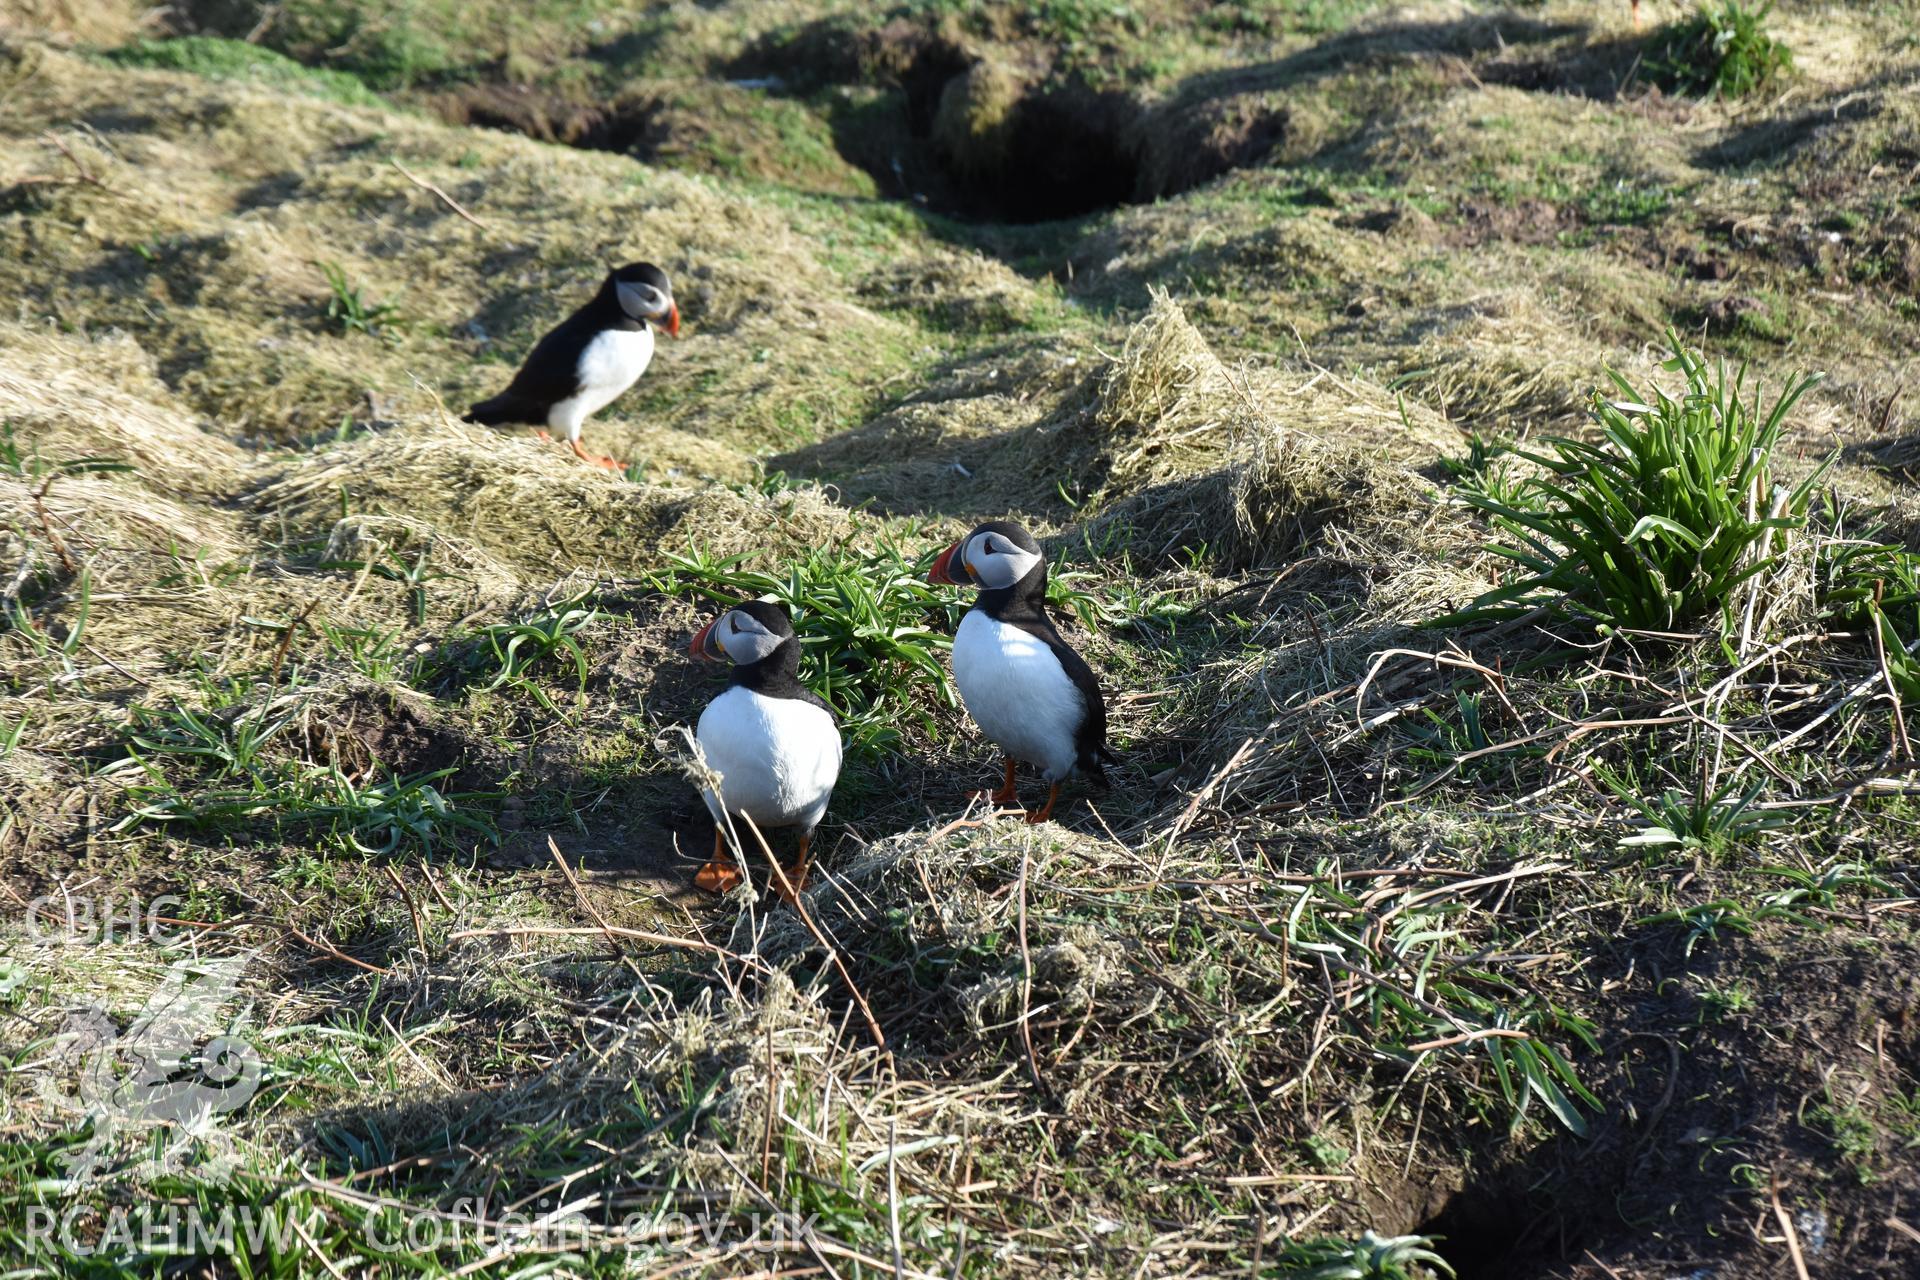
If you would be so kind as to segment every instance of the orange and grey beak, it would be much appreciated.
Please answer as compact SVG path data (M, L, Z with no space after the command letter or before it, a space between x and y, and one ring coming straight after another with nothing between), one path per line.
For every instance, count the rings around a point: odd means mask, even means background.
M677 339L680 332L680 316L676 304L670 300L665 322L663 327L668 334Z
M714 661L723 660L725 656L712 635L713 630L720 618L715 618L700 629L692 638L689 644L689 652L693 657Z
M969 585L973 580L962 564L956 576L953 558L960 549L961 544L957 542L941 553L930 570L927 580L931 583L945 585Z

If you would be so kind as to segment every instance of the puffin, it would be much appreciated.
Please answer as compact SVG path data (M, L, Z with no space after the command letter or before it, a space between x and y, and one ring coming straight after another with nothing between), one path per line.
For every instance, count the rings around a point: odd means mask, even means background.
M677 339L681 322L666 274L651 263L634 263L609 271L596 296L539 340L505 391L471 406L462 421L489 426L518 423L564 432L571 451L586 462L612 470L624 470L626 465L609 457L590 455L579 442L584 420L626 392L646 370L653 355L655 326ZM545 429L536 432L541 439L552 439Z
M811 837L828 806L842 764L842 740L830 707L798 680L800 645L787 611L777 603L754 601L734 606L698 630L688 647L694 657L733 664L728 688L703 710L694 735L708 764L720 775L719 789L705 788L703 798L716 823L713 858L695 875L697 888L723 894L742 882L745 876L725 845L727 814L745 814L763 833L772 828L798 828L798 861L786 878L796 893L806 885ZM785 886L776 886L782 898L792 899Z
M1086 662L1064 640L1045 610L1047 571L1045 558L1032 536L1018 524L994 520L983 524L939 554L927 578L932 583L978 587L978 597L957 628L952 649L952 673L970 717L1004 755L1004 777L999 790L976 793L997 805L1017 807L1016 762L1037 767L1051 790L1042 808L1026 812L1029 823L1050 819L1065 780L1079 773L1103 789L1107 786L1103 764L1117 762L1106 746L1106 707L1097 680Z

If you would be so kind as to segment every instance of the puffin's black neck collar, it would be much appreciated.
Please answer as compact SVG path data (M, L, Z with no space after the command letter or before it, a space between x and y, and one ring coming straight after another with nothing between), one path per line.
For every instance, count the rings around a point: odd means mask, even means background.
M640 331L646 327L647 321L631 317L620 304L614 283L608 279L594 300L600 330Z
M755 663L738 665L733 668L729 683L770 697L804 697L807 691L798 678L800 647L799 637L787 637L766 657Z
M1046 580L1046 564L1044 558L1022 578L1009 587L982 589L978 592L975 606L988 616L1002 620L1013 620L1035 616L1045 617Z

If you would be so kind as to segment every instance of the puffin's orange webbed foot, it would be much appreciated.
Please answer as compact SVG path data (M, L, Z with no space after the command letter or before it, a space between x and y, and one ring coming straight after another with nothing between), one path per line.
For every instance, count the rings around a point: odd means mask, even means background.
M991 791L983 789L969 792L969 800L985 800L997 807L1018 807L1019 803L1015 780L1015 763L1010 757L1004 760L1004 775L1001 788Z
M570 439L568 443L571 450L578 457L591 465L614 471L626 471L626 464L605 455L593 455L588 453L576 439Z
M696 873L695 884L700 890L717 895L726 893L745 882L744 874L725 846L723 834L716 826L713 857Z
M718 895L725 894L744 882L745 878L740 868L730 857L709 861L696 873L695 886L703 891Z
M797 908L797 896L805 890L810 875L809 856L810 836L803 835L800 839L798 856L792 868L784 872L784 880L778 874L774 878L774 891L781 900Z
M1026 821L1030 824L1040 824L1049 820L1059 797L1061 788L1059 783L1053 783L1051 787L1047 801L1039 810L1026 812Z

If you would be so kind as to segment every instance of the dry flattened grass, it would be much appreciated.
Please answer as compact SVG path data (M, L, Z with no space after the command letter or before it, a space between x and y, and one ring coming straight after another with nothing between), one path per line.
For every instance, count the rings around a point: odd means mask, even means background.
M132 478L114 474L86 474L37 479L0 472L0 504L15 527L5 532L9 578L18 565L53 571L84 563L93 573L96 587L121 584L126 566L182 557L220 561L236 556L247 543L237 521L227 514L164 494Z
M1098 379L1095 405L1084 433L1100 441L1109 490L1124 493L1151 484L1190 476L1241 455L1265 425L1278 425L1407 461L1429 461L1434 450L1449 447L1456 437L1436 414L1401 404L1392 393L1363 381L1341 377L1309 361L1258 368L1251 362L1235 369L1225 365L1171 294L1155 289L1148 313L1130 329L1124 346Z
M21 35L106 46L120 43L154 27L160 11L131 0L0 0L0 36Z
M1374 384L1338 377L1328 370L1301 364L1278 368L1229 370L1169 295L1157 293L1148 314L1130 331L1126 344L1097 382L1094 406L1081 432L1100 439L1106 480L1101 518L1126 520L1134 530L1132 545L1158 560L1177 547L1212 547L1229 570L1279 565L1326 525L1339 524L1364 541L1392 541L1432 510L1422 497L1429 487L1405 469L1412 461L1427 462L1456 437L1435 414L1404 404Z
M1156 288L1147 314L1129 330L1124 347L1097 383L1095 407L1087 429L1096 434L1105 453L1106 488L1126 493L1159 480L1194 474L1219 459L1231 443L1233 428L1251 412L1250 396L1240 388L1168 292Z
M151 357L126 334L112 333L92 339L16 324L0 324L0 420L12 428L16 441L51 462L87 457L112 458L132 465L142 478L177 493L208 497L234 492L251 465L247 454L179 409L171 391L160 380Z
M658 567L662 551L698 544L722 554L751 551L775 558L797 549L844 540L851 534L851 518L815 489L788 490L771 497L712 486L701 488L635 484L579 463L562 447L464 425L444 417L415 419L395 431L328 451L316 460L301 460L252 492L252 504L297 531L351 541L424 538L460 546L458 555L516 573L544 577L592 563L628 573ZM359 523L336 527L342 496Z
M1260 305L1288 307L1287 317L1312 341L1319 326L1312 309L1300 306L1301 296L1323 295L1344 302L1367 293L1405 259L1407 250L1370 233L1338 226L1324 210L1280 219L1253 203L1236 203L1229 194L1197 208L1184 200L1125 208L1083 239L1073 255L1076 272L1071 294L1133 307L1147 290L1177 286L1184 296L1208 296L1217 280L1287 280L1287 294L1260 298ZM1238 175L1222 182L1227 193L1246 190L1262 180Z
M1087 355L1068 348L991 352L892 411L829 442L773 460L807 474L829 476L849 500L872 500L882 511L973 518L981 511L1007 511L1043 528L1062 526L1076 515L1060 491L1080 497L1077 513L1097 539L1121 529L1123 543L1155 564L1182 548L1211 547L1229 568L1277 564L1328 523L1346 522L1370 536L1426 517L1425 485L1406 471L1458 446L1458 434L1436 414L1366 381L1344 378L1305 361L1229 368L1171 295L1157 291L1146 314L1129 329L1117 355Z
M1040 304L1039 292L1032 283L998 260L942 248L936 248L873 273L861 282L861 294L883 308L912 310L924 314L942 328L996 332L1027 327L1035 318Z
M1600 385L1611 360L1608 348L1593 337L1589 326L1544 303L1535 285L1519 283L1524 267L1516 262L1512 279L1479 296L1414 312L1389 342L1380 343L1378 354L1409 371L1409 394L1444 411L1449 419L1486 431L1513 433L1561 430L1584 419L1588 389Z

